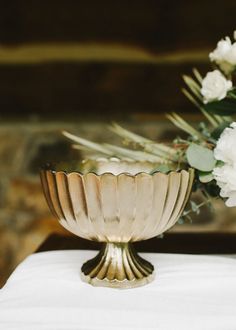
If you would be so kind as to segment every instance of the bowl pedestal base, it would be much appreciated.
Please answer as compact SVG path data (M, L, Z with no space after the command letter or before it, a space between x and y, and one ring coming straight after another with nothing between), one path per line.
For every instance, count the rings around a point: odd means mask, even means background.
M101 286L124 289L132 288L145 285L151 282L154 278L154 268L152 264L139 256L134 249L131 243L105 243L103 247L97 256L83 264L81 271L81 276L82 280L94 286Z

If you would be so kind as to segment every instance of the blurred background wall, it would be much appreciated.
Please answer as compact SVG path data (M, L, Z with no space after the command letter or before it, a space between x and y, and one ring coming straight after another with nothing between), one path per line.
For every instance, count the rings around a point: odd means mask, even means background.
M203 75L209 69L208 54L215 46L218 40L227 35L231 35L236 27L236 2L232 0L199 1L183 0L179 1L153 0L120 1L96 0L79 1L65 0L51 0L47 1L31 0L0 0L0 180L0 279L1 285L13 269L24 257L36 250L50 233L55 232L66 234L49 212L41 191L38 170L41 165L49 161L81 159L79 152L72 150L70 144L60 133L63 128L92 140L116 142L117 140L106 128L109 121L114 120L126 127L156 140L169 141L178 133L165 118L165 112L175 111L183 114L192 121L199 119L197 112L181 93L182 80L181 75L185 73L190 74L193 67L197 67ZM206 210L190 224L178 225L172 230L178 232L236 232L235 210L225 208L218 202L215 215Z

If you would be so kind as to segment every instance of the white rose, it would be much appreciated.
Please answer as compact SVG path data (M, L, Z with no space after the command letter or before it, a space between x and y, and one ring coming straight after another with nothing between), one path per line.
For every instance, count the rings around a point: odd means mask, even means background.
M213 171L213 174L218 186L221 188L220 195L225 198L227 198L226 205L230 207L236 206L236 150L235 146L236 138L236 121L230 125L230 127L225 129L221 135L217 143L214 153L215 158L224 162L223 166L216 167Z
M203 80L202 83L201 94L203 95L203 99L204 103L207 103L216 100L221 100L225 98L227 94L227 93L232 87L232 83L231 81L226 79L224 75L218 70L215 70L211 72L208 72L206 76Z
M216 63L224 73L228 74L232 72L235 68L236 64L236 43L232 44L230 39L231 38L227 37L224 39L220 40L217 44L217 46L214 51L209 54L209 57L211 61ZM236 39L236 31L234 31L234 39Z
M236 63L236 42L234 43L233 43L230 49L225 55L225 61L232 65L232 67L235 67Z
M216 168L213 170L213 174L218 186L221 188L220 195L220 196L224 198L228 198L226 201L226 206L231 207L232 207L236 206L236 168L232 167L228 165L224 165L221 167Z
M232 47L231 41L229 37L225 37L227 38L220 40L217 44L217 46L215 50L209 54L210 60L215 62L218 64L220 64L220 62L225 61L225 57L230 50L231 50L231 45Z
M217 160L220 160L233 166L236 166L236 122L234 122L227 128L225 128L217 142L217 145L214 151L214 155Z
M236 40L236 30L235 30L233 35L235 40Z

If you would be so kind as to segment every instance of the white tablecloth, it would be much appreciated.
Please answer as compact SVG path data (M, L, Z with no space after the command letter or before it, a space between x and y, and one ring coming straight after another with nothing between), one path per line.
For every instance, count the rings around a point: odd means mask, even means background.
M0 330L7 330L55 330L81 330L93 329L106 330L130 329L187 330L236 330L236 260L229 257L165 254L142 254L156 266L156 280L150 284L136 289L122 290L93 287L81 281L79 271L83 262L95 255L95 251L53 251L31 255L16 269L0 293Z

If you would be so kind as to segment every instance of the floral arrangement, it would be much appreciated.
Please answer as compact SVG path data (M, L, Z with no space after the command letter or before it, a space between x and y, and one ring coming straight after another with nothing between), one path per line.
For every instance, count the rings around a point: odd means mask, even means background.
M225 200L227 206L231 207L236 206L236 123L233 119L233 115L236 114L236 87L233 82L234 75L236 71L236 31L234 31L234 42L228 37L219 41L215 49L208 55L214 69L202 77L198 70L193 69L193 76L183 76L186 87L182 90L185 95L199 110L203 114L203 119L195 128L177 113L167 114L168 119L188 136L184 138L177 137L171 144L161 144L129 131L116 124L111 125L110 129L123 139L124 147L117 146L105 143L101 144L92 142L66 132L62 133L75 142L74 148L89 150L105 156L137 160L146 160L155 163L155 170L166 172L172 169L178 169L191 167L195 168L195 177L194 190L200 190L204 197L204 202L198 205L192 201L191 210L185 211L184 217L193 211L199 213L200 206L210 204L213 198L221 198Z

